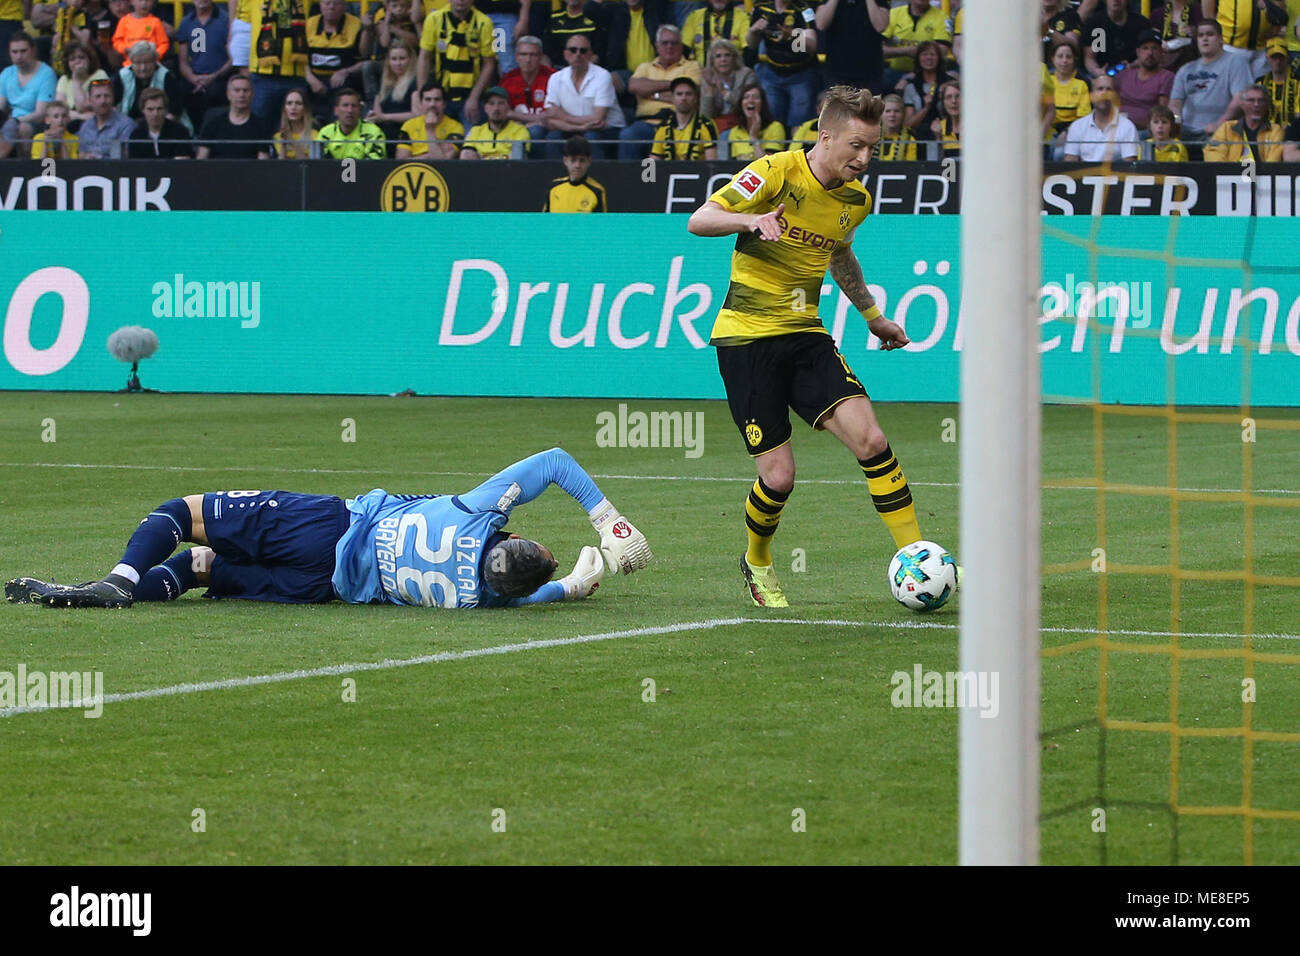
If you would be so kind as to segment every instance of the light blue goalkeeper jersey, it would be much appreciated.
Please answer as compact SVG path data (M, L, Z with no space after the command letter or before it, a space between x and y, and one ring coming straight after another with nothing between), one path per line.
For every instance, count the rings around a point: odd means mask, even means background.
M509 600L494 593L481 579L482 556L495 543L513 508L536 498L552 484L557 484L589 512L600 503L604 495L571 455L555 447L515 463L464 495L428 496L392 495L379 488L345 503L352 516L349 528L337 545L333 586L341 599L351 603L387 602L428 607L462 608L510 606L558 600L563 596L563 585L553 580L528 597Z

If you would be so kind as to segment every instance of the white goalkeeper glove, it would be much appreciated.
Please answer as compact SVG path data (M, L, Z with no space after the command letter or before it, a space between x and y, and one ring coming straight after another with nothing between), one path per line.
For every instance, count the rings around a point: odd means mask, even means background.
M582 547L579 558L572 571L559 581L564 589L564 600L578 600L588 597L598 588L605 570L599 550L593 546Z
M601 537L600 549L611 573L620 571L625 575L646 567L652 557L645 536L638 530L605 498L589 514L593 527Z

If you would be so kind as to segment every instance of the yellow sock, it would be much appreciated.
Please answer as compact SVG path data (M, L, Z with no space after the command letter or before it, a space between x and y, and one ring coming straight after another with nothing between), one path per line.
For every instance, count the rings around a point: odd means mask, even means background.
M773 492L758 478L749 494L746 503L746 522L748 537L746 560L754 567L769 566L773 563L770 549L771 539L776 530L785 503L790 493Z
M906 478L888 444L884 451L869 460L859 460L875 507L892 536L898 548L922 539L913 501Z

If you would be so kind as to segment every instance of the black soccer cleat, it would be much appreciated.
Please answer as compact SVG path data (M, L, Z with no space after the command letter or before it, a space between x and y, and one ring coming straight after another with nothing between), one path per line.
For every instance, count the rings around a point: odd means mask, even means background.
M53 591L67 587L29 577L21 577L7 582L4 587L6 600L11 603L41 603L42 596Z
M100 580L79 586L70 586L52 587L40 597L39 601L47 607L102 608L119 608L130 607L133 602L132 595L123 589L104 580Z

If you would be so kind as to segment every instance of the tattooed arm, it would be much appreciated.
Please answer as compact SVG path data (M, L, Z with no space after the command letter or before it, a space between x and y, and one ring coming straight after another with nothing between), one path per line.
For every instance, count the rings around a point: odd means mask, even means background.
M910 342L902 327L883 316L867 288L860 265L849 243L845 240L832 252L830 264L830 274L845 295L864 317L871 332L881 339L883 350L901 348Z

